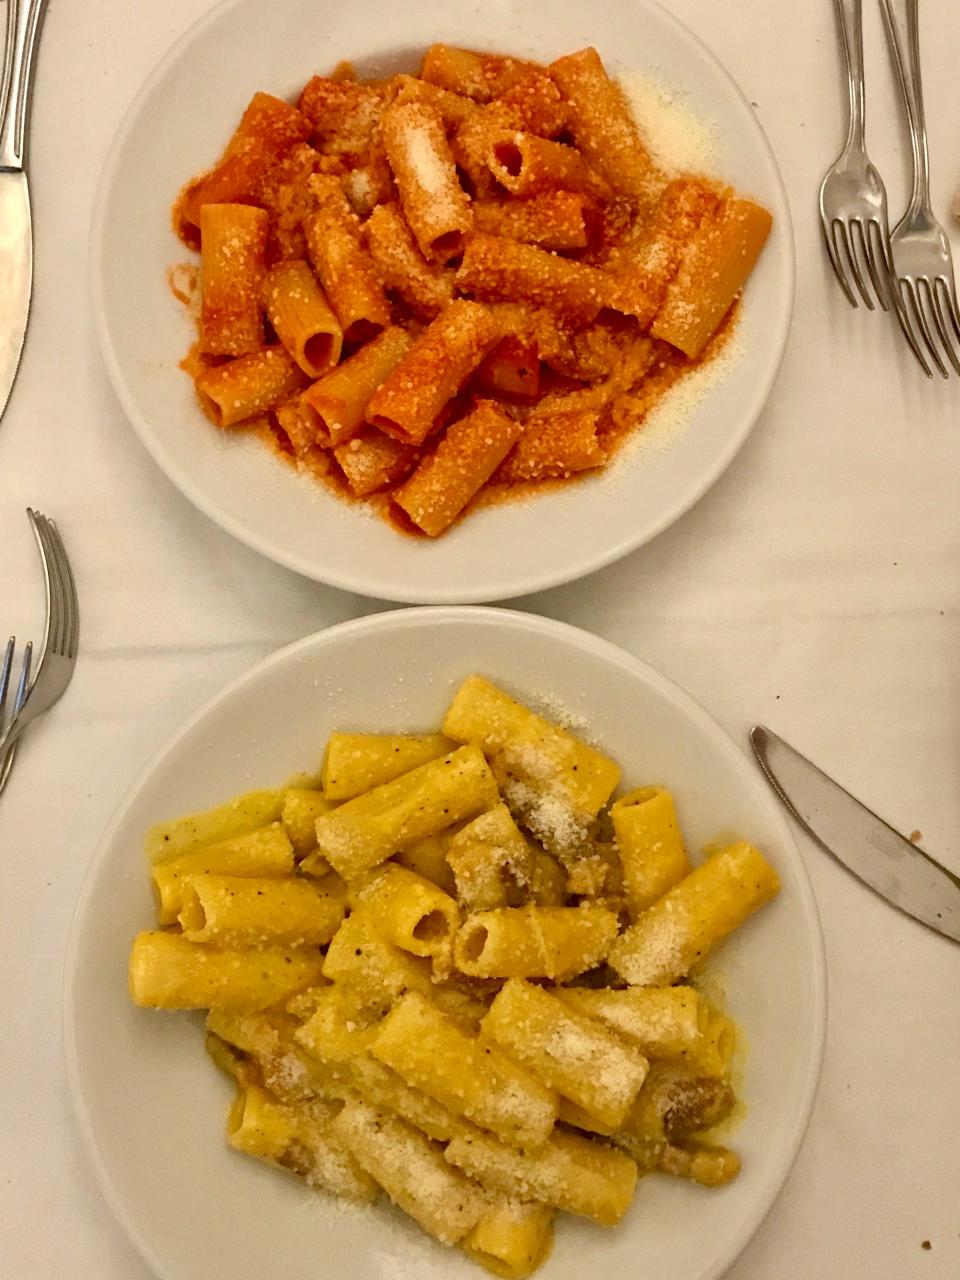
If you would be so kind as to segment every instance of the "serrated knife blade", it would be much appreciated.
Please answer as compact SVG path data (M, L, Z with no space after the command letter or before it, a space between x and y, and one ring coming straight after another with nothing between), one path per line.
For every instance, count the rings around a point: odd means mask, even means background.
M789 744L763 725L752 728L749 738L757 759L770 785L793 817L824 850L893 906L955 942L960 942L960 879L894 829Z

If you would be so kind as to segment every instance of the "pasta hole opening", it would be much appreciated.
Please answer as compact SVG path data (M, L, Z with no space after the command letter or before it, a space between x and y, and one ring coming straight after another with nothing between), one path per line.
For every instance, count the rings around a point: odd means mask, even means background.
M373 415L370 420L371 424L386 434L401 441L406 441L406 434L400 424L394 420L384 415Z
M431 254L436 257L448 260L463 253L463 234L458 231L449 231L435 238L431 243Z
M179 921L184 932L200 932L207 926L206 912L195 888L188 887L184 893L183 904L179 917Z
M242 1131L244 1125L247 1102L247 1095L245 1091L241 1091L237 1095L230 1107L227 1119L227 1139L232 1139Z
M343 338L345 343L359 345L365 343L381 332L383 326L364 318L355 321L344 331Z
M507 897L508 905L520 905L525 895L526 885L525 881L513 866L508 863L501 866L500 877Z
M341 443L343 438L338 436L340 425L333 417L325 414L303 399L300 403L312 423L317 444L330 443Z
M312 335L306 340L303 350L304 363L309 365L313 373L318 376L328 369L332 363L333 349L333 339L330 333L318 333Z
M433 910L424 915L415 925L413 931L413 938L418 941L428 943L443 941L450 932L449 922L443 912L439 910Z
M463 958L470 962L476 962L480 959L488 938L488 931L485 926L477 925L468 933L463 942L462 949Z
M206 416L217 426L221 428L224 427L224 417L222 408L213 398L203 391L198 388L197 393L201 407Z
M714 1046L720 1063L725 1070L732 1060L735 1049L735 1032L733 1026L728 1020L724 1020L720 1028L714 1035Z
M523 166L523 159L521 150L514 142L501 142L494 145L493 150L494 161L511 177L519 177Z

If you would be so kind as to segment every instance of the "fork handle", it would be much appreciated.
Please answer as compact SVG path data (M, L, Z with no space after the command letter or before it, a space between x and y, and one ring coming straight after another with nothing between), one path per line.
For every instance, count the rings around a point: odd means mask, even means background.
M0 86L0 171L23 171L28 129L28 112L34 55L39 36L41 19L47 0L6 0L6 31L3 54L3 74Z
M884 23L908 120L913 158L913 187L910 205L911 212L930 208L928 145L922 91L920 58L918 0L881 0Z
M862 0L834 0L842 41L848 79L849 107L849 118L846 148L863 148L864 142L865 92L862 26Z

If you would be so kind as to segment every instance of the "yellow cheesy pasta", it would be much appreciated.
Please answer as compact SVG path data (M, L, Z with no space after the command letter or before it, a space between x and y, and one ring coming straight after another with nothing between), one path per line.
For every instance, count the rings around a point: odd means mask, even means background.
M441 726L370 733L348 725L329 733L320 771L299 773L291 786L247 793L209 810L153 825L145 841L158 921L133 938L129 966L130 999L141 1008L206 1010L206 1053L236 1088L225 1135L231 1150L296 1176L313 1191L368 1204L382 1193L429 1235L496 1276L525 1280L548 1259L557 1211L613 1228L628 1214L640 1175L665 1175L710 1188L738 1177L740 1156L715 1141L714 1127L734 1117L743 1040L729 1012L699 990L699 973L709 950L779 891L776 872L761 852L743 840L691 862L670 789L640 779L620 792L621 765L601 747L517 700L487 677L472 672L451 693ZM376 97L311 83L308 106L318 125L344 147L366 128ZM527 70L511 83L518 107L527 99L553 109ZM519 315L502 315L496 327L526 323ZM470 98L472 114L497 106Z
M624 889L631 912L635 915L643 911L686 875L691 868L683 843L672 796L663 787L638 788L621 798L610 808L614 833L622 864Z
M421 765L446 755L455 748L455 742L441 734L409 735L334 733L329 737L322 767L324 794L332 801L344 801L396 778Z
M440 1101L451 1110L515 1145L537 1147L549 1136L556 1118L556 1101L552 1090L514 1060L460 1028L455 1020L434 1007L428 1000L412 991L402 997L383 1021L372 1046L372 1053L412 1085Z
M294 873L293 847L287 833L278 822L257 831L201 846L153 865L151 875L158 906L158 920L161 925L172 925L182 909L186 881L195 875L216 874L235 876L284 876Z
M318 819L316 830L319 850L348 882L363 876L405 844L443 830L489 806L497 799L496 782L479 748L466 745L347 802Z
M488 1271L511 1280L523 1280L547 1260L553 1243L553 1210L548 1205L504 1199L494 1201L462 1243L465 1252Z

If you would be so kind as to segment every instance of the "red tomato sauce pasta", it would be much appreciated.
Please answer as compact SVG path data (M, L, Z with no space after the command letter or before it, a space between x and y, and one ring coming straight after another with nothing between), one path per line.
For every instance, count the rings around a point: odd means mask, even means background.
M573 52L550 65L436 44L426 51L419 73L362 81L347 63L308 81L296 104L257 91L217 163L184 187L174 208L174 227L185 244L200 253L199 299L181 297L198 320L198 339L184 362L206 415L222 430L255 429L282 455L351 500L370 504L397 527L435 539L475 508L509 492L545 490L603 468L672 386L715 355L733 328L739 297L771 231L770 213L712 177L661 170L619 86L593 48Z

